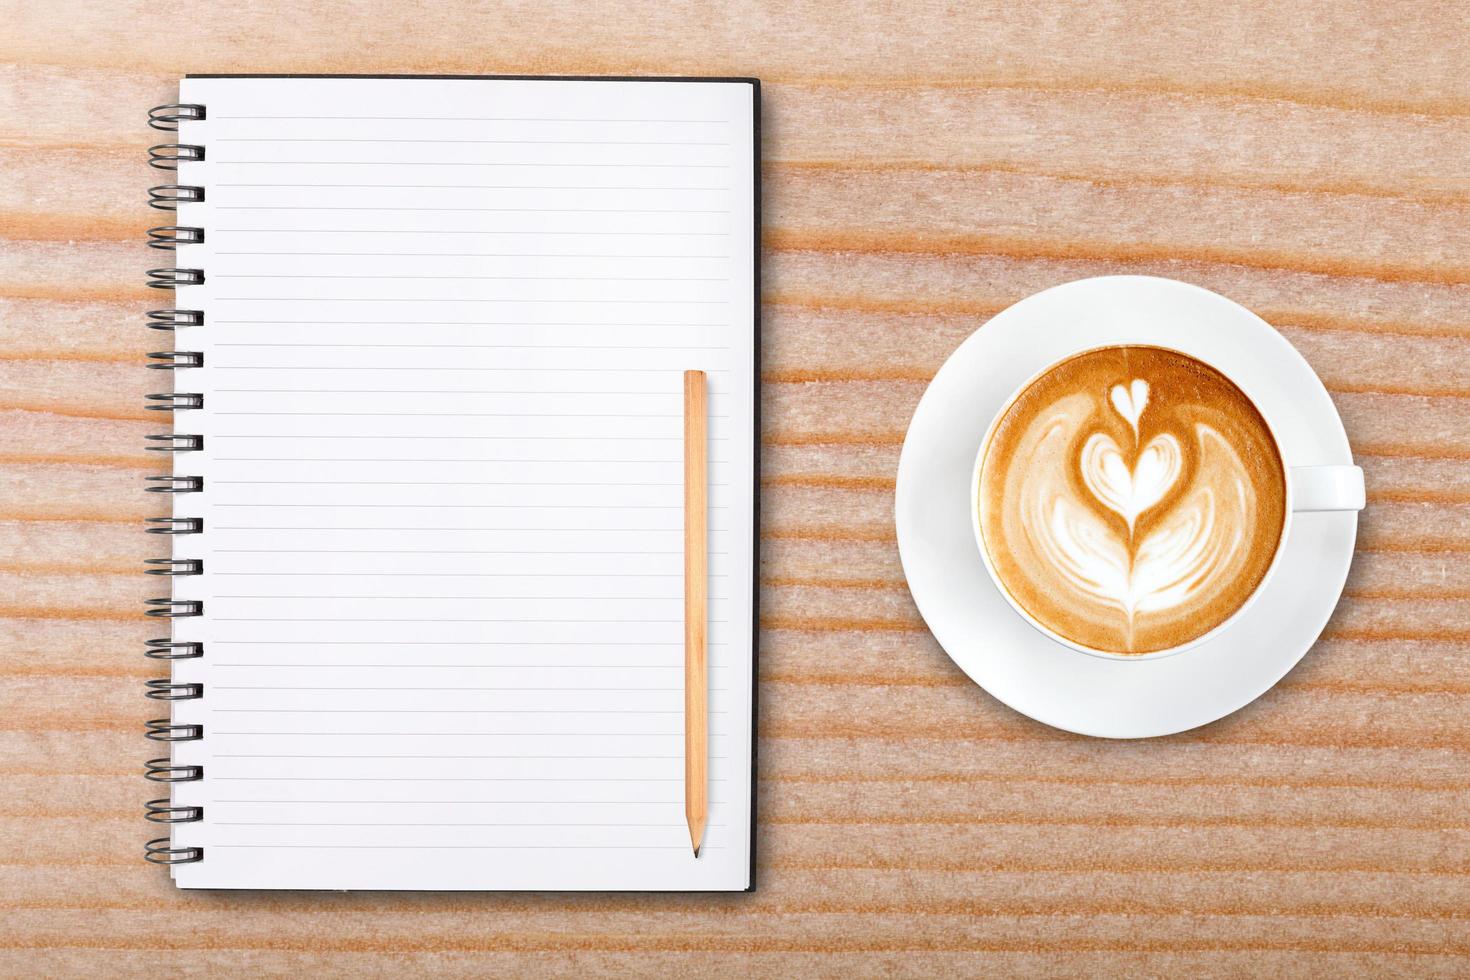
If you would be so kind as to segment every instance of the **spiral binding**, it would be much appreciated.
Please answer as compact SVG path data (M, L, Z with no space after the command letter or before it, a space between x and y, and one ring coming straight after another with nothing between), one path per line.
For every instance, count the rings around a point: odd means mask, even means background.
M203 492L203 478L198 476L175 476L153 475L145 478L145 482L152 484L144 489L148 492L161 493L192 493Z
M181 244L204 244L204 229L188 226L166 225L153 227L148 230L149 240L147 244L154 249L173 251Z
M198 683L172 683L168 681L159 679L153 679L146 682L146 689L145 696L154 700L172 701L183 700L195 700L203 697L203 685Z
M184 618L193 618L202 616L203 612L202 603L196 600L175 600L167 598L151 598L144 601L148 608L145 613L148 617L173 619Z
M167 535L180 535L199 534L203 532L203 523L201 518L166 518L156 517L145 519L147 533Z
M146 324L150 329L173 332L178 326L203 326L203 311L195 310L169 309L149 311L146 315ZM203 241L201 230L199 240Z
M171 742L176 741L192 741L201 739L203 735L203 729L201 725L193 724L173 724L169 718L153 719L146 722L147 729L146 736L150 740Z
M205 160L204 146L188 144L159 144L149 147L149 164L156 169L171 171L176 171L180 162L196 162Z
M169 823L192 822L202 819L202 807L196 806L183 806L171 805L171 801L167 799L149 800L145 805L147 810L145 815L148 820L159 823Z
M201 121L206 119L206 111L204 106L196 104L167 104L151 108L149 115L149 125L154 129L167 132L174 132L178 130L180 121Z
M203 656L203 644L195 641L173 641L170 637L149 639L145 641L146 647L145 656L151 659L166 660L195 659Z
M203 860L203 847L171 847L171 838L163 837L148 841L145 847L145 859L152 863L166 865L193 863ZM202 819L202 810L196 809L199 815L189 820L169 821L172 822L192 822Z
M147 284L150 288L173 289L181 285L198 285L204 282L203 270L183 268L159 268L147 270L148 280Z
M203 780L203 767L198 765L174 765L169 757L148 760L145 764L145 777L151 781L167 783L190 782Z
M199 393L158 393L146 395L146 400L152 403L145 406L148 410L163 411L174 411L199 409L203 407L203 395Z
M203 566L202 561L198 559L170 559L157 558L145 560L145 564L156 567L146 569L145 573L150 575L174 577L189 576L197 576L202 574Z
M160 351L147 354L150 361L147 367L158 370L173 370L203 366L203 352L183 351Z
M193 185L165 184L155 186L149 189L149 205L155 209L171 211L176 211L179 203L196 203L205 201L204 188Z
M206 150L202 145L179 142L153 145L148 152L150 166L161 171L177 171L181 163L204 161ZM204 228L172 224L148 229L147 246L172 253L182 245L203 244ZM177 211L179 204L205 201L203 186L173 183L150 187L148 204L156 210ZM181 122L206 119L203 105L179 103L157 106L149 112L149 125L158 131L177 132ZM160 718L146 722L146 738L163 743L200 741L205 734L203 725ZM204 643L163 637L146 640L145 655L152 660L169 661L203 658ZM165 797L145 803L145 819L160 824L194 823L203 819L203 807L177 804ZM144 857L151 863L171 865L203 861L203 847L175 847L170 836L147 841ZM161 678L146 681L145 697L162 702L192 701L204 697L204 685ZM170 757L149 760L144 766L147 780L162 783L196 782L203 778L203 766L174 764ZM204 326L203 310L168 308L148 311L145 323L151 329L172 332L179 328ZM203 602L162 596L145 600L147 617L171 620L202 616ZM203 269L173 266L147 271L147 286L167 290L204 283ZM172 454L202 451L203 435L171 432L146 435L146 450ZM171 391L146 395L147 410L172 413L202 409L203 393ZM145 573L169 579L203 574L202 559L165 557L145 560ZM147 476L145 489L151 493L178 494L203 492L203 476L167 474ZM175 371L203 366L203 353L198 351L170 350L148 353L148 369ZM159 535L197 535L205 530L202 517L148 517L145 531Z

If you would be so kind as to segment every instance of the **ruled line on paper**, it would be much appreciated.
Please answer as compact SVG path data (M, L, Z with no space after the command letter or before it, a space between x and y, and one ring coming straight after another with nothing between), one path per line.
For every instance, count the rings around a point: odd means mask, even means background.
M209 435L211 440L244 438L249 439L312 439L329 440L364 439L403 440L542 441L584 441L591 439L602 441L682 441L682 436L637 435L633 436L585 435L559 436L511 436L445 435L433 434L411 435L377 434L366 435L356 434L314 434L282 433L245 434L231 433L217 433ZM725 440L729 437L711 436L711 441ZM333 461L328 457L323 457L321 461ZM561 460L565 462L574 462L579 460Z
M347 342L232 342L215 344L220 348L281 349L323 350L328 349L371 350L524 350L547 351L573 350L582 351L616 351L631 350L654 351L720 351L729 349L728 345L665 344L651 345L578 344L478 344L445 342L418 344L367 344ZM396 369L413 370L414 365L394 365ZM549 395L568 394L555 390L542 392ZM608 392L589 392L594 395L615 394ZM455 394L476 394L480 392L449 392ZM647 392L648 395L666 395L662 392Z
M358 417L454 417L474 418L483 417L544 418L612 418L671 419L681 417L676 413L624 413L590 412L581 413L519 412L375 412L260 411L256 412L238 411L217 411L212 414L230 416L243 415L273 417L335 417L339 416ZM715 418L725 418L728 416L715 416Z
M445 641L423 640L321 640L317 641L261 639L247 640L221 640L210 640L211 645L287 645L310 646L467 646L471 647L492 646L574 646L597 647L605 646L668 647L682 646L678 642L600 640L594 641L523 641L467 640Z
M491 235L583 236L662 237L729 237L729 232L669 231L578 231L538 230L530 231L473 229L355 229L253 228L218 228L217 233L319 234L468 234Z
M662 783L682 781L682 776L671 777L656 775L606 776L579 774L575 776L507 776L489 775L467 776L339 776L220 775L211 777L222 782L315 782L366 783L388 782L411 783L561 783L568 782L591 783ZM728 782L728 778L716 777L711 782ZM422 756L418 758L455 758L451 757ZM293 756L276 756L276 758L293 758ZM311 756L304 756L300 758L316 758ZM519 801L504 801L511 804ZM378 756L366 758L385 758Z
M357 462L376 463L480 464L487 463L528 464L545 464L555 466L593 466L610 464L667 467L679 461L665 458L632 459L628 460L595 458L585 459L562 457L429 457L425 456L397 457L280 456L276 457L215 457L214 462L265 462L298 463L310 468L318 464L353 463ZM267 435L241 437L268 439L273 437ZM665 441L649 436L646 441ZM720 465L726 465L720 461L715 461Z
M213 137L211 141L217 143L349 143L400 144L511 145L630 145L653 146L700 146L727 147L730 143L723 141L714 142L706 141L590 140L481 139L469 139L382 137L367 138L345 137Z
M234 571L216 572L215 575L226 577L417 577L480 578L556 578L595 577L595 575L578 576L573 573L540 573L526 572L504 573L428 572L387 571L383 572L346 572L333 570L320 572L244 571ZM679 573L643 573L618 571L618 578L680 578ZM728 577L722 573L711 573L711 578ZM501 596L486 598L511 598Z
M486 395L500 394L521 395L543 395L630 396L668 398L668 393L659 391L622 389L618 390L581 390L571 391L557 388L523 389L497 389L476 387L472 389L368 389L276 388L214 388L216 394L374 394L411 395Z
M639 208L580 208L480 207L463 206L447 207L360 205L303 205L299 204L281 205L216 205L215 211L277 211L304 212L331 211L427 213L517 213L542 214L729 214L728 209L705 209L685 208L663 209Z
M340 507L398 509L521 509L544 510L554 509L583 510L681 510L678 505L585 503L571 504L522 503L506 504L420 503L393 502L389 503L349 503L327 502L304 503L252 502L224 502L216 501L213 506L239 508L336 508Z
M359 554L489 555L539 556L544 555L607 555L620 556L679 555L683 551L605 550L446 550L394 549L271 548L267 549L214 549L215 554L244 553L281 554L320 554L324 553ZM713 556L725 557L727 552L709 552ZM228 643L234 641L214 639L213 643Z
M655 687L619 686L589 687L559 687L499 685L492 687L436 686L356 686L334 685L220 685L211 685L211 690L256 691L457 691L484 692L545 692L556 693L611 692L644 693L677 692L683 689L680 685Z
M595 850L599 851L634 850L682 850L688 847L658 845L642 845L619 843L584 845L561 843L549 845L529 844L480 845L460 844L416 845L400 844L245 844L240 843L222 844L215 843L208 846L222 848L245 849L275 849L283 847L297 849L397 850ZM709 850L719 849L719 845L711 845Z
M299 667L304 670L333 670L339 667L344 670L378 669L431 670L436 668L459 670L665 670L675 673L679 670L679 664L594 664L590 663L572 664L551 664L539 663L517 664L427 664L422 661L400 664L362 664L324 663L298 660L287 663L222 663L216 660L215 667ZM678 644L624 644L630 646L678 646ZM729 664L717 664L709 670L730 670ZM564 646L586 646L589 644L556 644ZM403 645L411 646L416 645L411 641ZM722 691L721 687L712 691Z
M413 275L394 273L391 278L398 280L488 281L623 282L727 282L729 277L643 276L546 276L520 275ZM270 273L256 273L214 274L211 279L326 280L383 280L383 275L311 274Z
M421 372L434 371L497 372L552 373L574 373L679 374L681 369L669 368L624 368L560 366L554 367L525 367L507 366L485 367L455 367L432 365L342 366L313 367L285 365L211 365L211 370L253 370L276 371L296 370L397 371ZM728 370L716 369L706 373L727 374Z
M216 113L209 116L213 120L288 120L333 121L383 121L450 122L477 121L503 122L607 123L729 124L730 119L686 118L625 118L598 116L594 117L460 116L441 116L331 115L223 115Z
M401 182L373 183L286 182L282 183L218 182L211 186L245 188L298 188L369 189L452 190L479 189L502 190L568 190L636 192L721 192L729 190L728 185L624 185L564 184L558 185L536 184L454 184Z
M598 738L627 737L669 739L680 736L682 732L673 730L665 732L610 732L596 731L574 732L484 732L448 731L436 732L414 731L289 731L273 729L266 731L252 732L240 731L211 730L211 736L254 737L282 736L293 737L421 737L489 737L512 738L530 734L539 737L569 738L574 737L593 737ZM732 733L711 731L711 738L729 738ZM234 800L221 802L247 803L256 801Z
M640 664L620 662L608 663L584 662L573 664L544 663L539 661L522 663L427 663L419 661L408 663L352 663L309 661L296 661L272 663L254 661L250 662L216 662L213 666L246 668L257 667L273 667L311 669L431 669L435 668L480 671L527 670L655 670L673 673L678 670L678 664ZM560 645L579 647L595 646L596 644L565 643ZM711 670L730 670L728 665L711 666ZM670 646L666 644L651 643L649 647Z
M414 160L410 161L375 161L353 160L330 161L314 160L232 160L216 158L211 160L212 165L241 166L272 166L277 165L300 166L387 166L410 167L443 166L473 167L570 168L641 169L731 169L732 164L704 163L625 163L591 162L439 161Z
M575 481L542 481L528 482L506 481L377 481L373 480L353 481L323 480L212 480L211 485L235 485L268 486L283 485L410 486L434 487L449 486L584 487L637 487L648 488L681 486L678 482Z
M391 600L474 601L478 602L495 601L528 601L537 600L560 601L638 601L661 602L680 598L676 596L523 596L478 595L458 596L432 595L428 596L398 595L331 595L298 593L289 595L217 594L214 598L222 600L241 600L258 599L281 600L305 599L340 600ZM579 620L559 620L566 622L576 622ZM499 620L506 622L512 622L517 620Z
M310 320L229 320L209 319L213 325L234 325L271 326L281 323L285 325L340 326L519 326L525 328L548 326L678 326L682 328L697 328L701 326L730 326L725 320L712 320L708 323L652 323L647 320L633 320L629 322L613 322L609 320L557 320L553 322L549 320L324 320L319 318ZM606 370L617 370L615 366Z
M354 799L335 800L257 799L246 800L234 799L223 799L214 801L220 804L240 805L325 804L440 805L468 805L501 806L536 805L611 805L666 806L676 801L656 800L622 801L612 800L424 800L420 799L404 800Z
M437 532L498 531L575 532L638 533L679 531L680 527L624 527L610 528L588 527L507 527L415 526L409 527L387 526L347 526L329 525L318 527L243 525L213 525L211 529L221 531L243 531L276 530L299 532L305 530L336 531L407 531L418 532L433 531ZM712 528L712 532L724 529Z
M681 826L676 823L645 823L631 822L609 823L552 821L530 823L504 821L458 822L429 821L425 822L351 822L329 821L213 821L218 826L320 826L343 827L537 827L541 826L657 829L676 829Z
M605 625L614 624L639 625L664 625L681 623L683 619L653 619L641 618L619 619L602 619L568 618L564 617L531 619L521 618L510 619L502 617L482 618L414 617L385 618L353 616L349 617L212 617L219 622L343 622L366 623L401 622L422 623L484 623Z
M558 251L284 251L216 251L216 256L317 256L380 257L384 259L729 259L729 256L705 256L697 254L666 254L662 256L634 253L589 253ZM215 320L215 323L240 323L242 320Z
M408 302L415 303L424 302L546 304L557 303L580 304L697 305L729 305L729 300L658 299L576 298L446 298L420 297L390 298L371 296L325 297L263 296L250 297L236 296L221 296L216 299L221 302L240 302L244 301L261 302Z
M611 715L623 714L638 715L664 715L683 714L682 709L592 709L583 707L552 709L451 708L437 707L422 709L370 708L211 708L214 712L274 714L287 713L330 714L519 714L584 715L588 714ZM712 709L710 714L719 714L724 712ZM544 734L535 732L527 734Z
M498 435L494 436L427 434L404 435L388 434L324 434L276 433L247 434L233 433L215 433L210 435L211 440L240 438L255 439L305 439L338 440L350 439L417 440L532 441L585 441L591 439L602 441L658 441L681 440L680 436L638 435L630 436L614 436L610 435L526 436ZM712 441L728 438L715 436ZM322 457L323 461L331 461L329 457ZM574 462L579 460L570 459L563 462ZM607 463L616 460L600 460Z

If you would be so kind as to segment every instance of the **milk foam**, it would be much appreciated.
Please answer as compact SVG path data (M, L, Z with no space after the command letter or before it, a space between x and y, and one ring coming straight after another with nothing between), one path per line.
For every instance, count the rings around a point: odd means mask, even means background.
M987 548L996 559L992 533L1012 566L1028 565L1019 588L1013 588L1006 561L996 565L1013 596L1054 630L1091 646L1127 653L1174 644L1180 632L1227 617L1263 573L1262 518L1280 523L1284 483L1262 478L1261 453L1250 437L1270 439L1257 415L1258 432L1242 431L1239 413L1219 412L1214 399L1192 404L1189 385L1172 385L1171 404L1161 404L1154 393L1165 390L1141 375L1100 384L1096 375L1068 393L1065 386L1010 432L1007 447L1013 466L1005 466L1003 480L983 480L981 505ZM1061 608L1060 625L1048 622L1025 600L1037 595L1039 606ZM1276 544L1273 536L1265 553L1267 564ZM1140 646L1141 628L1153 634Z

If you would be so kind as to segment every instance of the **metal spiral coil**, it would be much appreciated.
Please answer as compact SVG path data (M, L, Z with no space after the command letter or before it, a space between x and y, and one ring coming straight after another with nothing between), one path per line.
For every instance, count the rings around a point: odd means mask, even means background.
M147 357L150 361L148 368L158 370L177 370L183 368L203 367L203 353L194 351L159 351L148 353Z
M148 228L148 247L168 251L175 251L179 245L198 244L204 243L204 229L195 227L171 225Z
M172 847L170 838L164 837L151 840L145 845L145 859L152 863L166 865L195 863L203 860L203 847Z
M170 742L181 741L196 741L203 738L203 727L197 724L175 724L168 718L161 719L152 719L146 722L147 730L145 734L150 740Z
M180 104L163 105L152 108L149 113L149 125L156 130L168 132L177 132L181 121L202 121L207 118L205 106L197 104Z
M146 395L146 400L152 403L145 406L148 410L164 411L194 410L203 408L203 393L184 393L174 392L172 393L158 393Z
M195 310L169 309L149 311L146 315L146 324L150 329L173 332L179 327L193 327L202 326L204 321L203 311Z
M182 163L203 161L207 152L202 145L179 142L153 145L148 152L150 166L161 171L177 171ZM147 245L154 249L175 253L180 246L204 243L204 228L171 224L149 228ZM196 701L204 697L204 684L167 678L147 679L144 696L157 702ZM203 725L160 718L146 721L145 737L157 743L192 742L204 739ZM170 836L147 841L144 858L153 863L167 865L193 863L203 860L202 846L175 846ZM145 599L145 616L169 621L203 616L203 601L167 596ZM196 185L164 184L150 188L148 204L156 210L176 211L180 204L205 201L205 188ZM169 636L146 640L145 656L158 661L180 661L203 658L203 642L176 640ZM202 120L207 116L203 105L179 103L155 107L148 116L151 128L176 133L181 122ZM145 778L160 783L193 782L203 779L202 765L175 764L171 758L157 758L145 763ZM169 290L205 283L204 269L176 266L147 270L148 287ZM145 816L151 822L169 824L199 822L204 814L200 806L176 805L168 798L148 801ZM182 327L203 326L203 310L170 308L147 311L145 324L151 329L173 332ZM146 410L172 413L203 409L204 395L200 392L165 391L146 395ZM182 557L146 558L145 573L170 579L203 575L203 559ZM176 454L202 451L204 438L202 434L169 432L146 435L148 451ZM169 494L201 493L205 486L203 476L166 474L146 477L146 492ZM203 352L174 350L149 352L147 368L172 371L203 366ZM147 517L146 532L163 535L194 535L204 533L202 517Z
M203 533L203 518L185 518L155 517L145 519L145 524L149 525L146 529L147 533L166 535L183 535Z
M173 453L181 453L203 451L203 436L199 434L186 434L170 433L168 434L152 434L145 436L145 440L155 444L144 447L149 451Z
M156 144L149 148L149 164L157 170L176 171L180 162L196 162L205 160L205 148L199 144Z
M176 211L180 203L199 203L205 200L204 188L196 185L164 184L149 188L149 206L159 210Z
M203 615L203 603L197 600L177 600L166 598L151 598L144 601L149 607L144 614L150 617L175 619L184 618L195 618Z
M175 765L169 757L148 760L145 764L145 777L151 781L169 783L201 781L203 777L203 767L199 765Z
M203 574L203 562L199 559L187 559L155 558L145 560L145 564L153 567L145 569L145 574L169 577L184 577L197 576Z
M157 475L144 478L146 483L153 484L144 488L147 492L172 494L177 493L197 493L203 491L203 477L197 476L186 476Z
M202 269L169 267L152 269L147 271L148 280L147 284L150 288L167 289L171 290L181 286L201 285L204 281L204 274Z
M203 685L198 683L174 683L160 679L150 679L145 683L146 691L145 696L154 700L169 701L196 700L202 698L204 692Z
M149 800L145 805L145 818L156 823L180 823L197 822L203 820L203 808L199 806L175 805L168 799Z
M197 659L203 657L203 644L196 641L175 641L168 637L150 639L146 641L145 656L151 659L166 660Z

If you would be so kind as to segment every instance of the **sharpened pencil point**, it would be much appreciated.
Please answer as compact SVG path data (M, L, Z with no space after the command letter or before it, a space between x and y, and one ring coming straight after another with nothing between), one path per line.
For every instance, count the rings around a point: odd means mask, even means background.
M693 856L697 859L699 855L700 846L696 845L693 848Z

